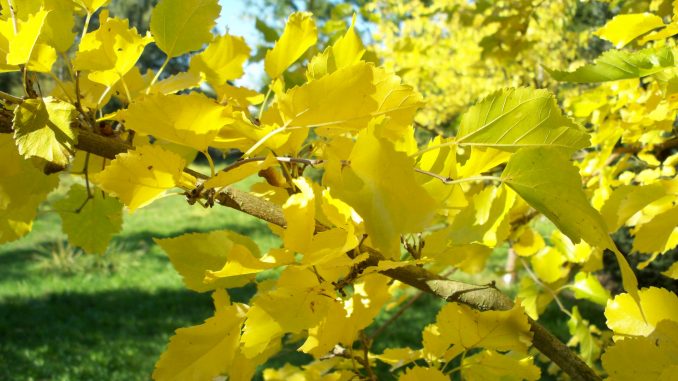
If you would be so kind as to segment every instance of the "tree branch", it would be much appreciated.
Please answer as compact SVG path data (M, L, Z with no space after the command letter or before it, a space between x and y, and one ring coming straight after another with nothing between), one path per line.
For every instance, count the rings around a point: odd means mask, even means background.
M451 302L461 303L478 310L506 310L512 308L514 302L493 285L476 285L450 280L417 266L407 266L383 271L381 273L423 291ZM531 330L534 334L533 345L556 364L572 378L576 380L600 380L593 370L571 350L537 322L530 319ZM286 227L286 222L280 207L246 192L228 187L214 196L219 204L235 209L281 227ZM75 128L78 136L76 148L109 159L114 159L116 154L125 152L133 147L117 138L101 136L82 128ZM384 257L375 249L368 247L360 247L370 255L365 264L375 267ZM0 118L0 133L12 133L11 120L9 126L4 118ZM205 179L205 176L194 171L186 170L197 177ZM324 226L318 224L317 231L326 230Z

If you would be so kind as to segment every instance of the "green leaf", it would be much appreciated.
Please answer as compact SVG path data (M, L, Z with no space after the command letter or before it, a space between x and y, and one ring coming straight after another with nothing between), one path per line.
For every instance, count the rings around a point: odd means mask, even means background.
M87 189L81 185L73 185L65 198L54 203L54 208L61 215L63 231L67 234L69 241L73 246L77 246L89 253L103 254L114 234L120 231L122 226L122 211L123 205L116 199L112 197L104 197L100 191L91 190L92 198L88 200Z
M20 154L27 158L32 157L39 157L48 161L65 167L73 155L76 138L70 126L75 109L73 105L58 100L51 97L41 99L28 99L21 103L14 111L13 127L15 131L14 136Z
M571 120L563 115L552 94L546 90L526 88L500 90L492 94L471 107L463 116L457 138L458 144L491 147L507 151L515 151L521 147L538 146L552 146L574 151L589 146L588 134L579 126Z
M613 251L621 268L624 287L637 301L637 279L625 258L618 250L607 232L607 227L601 215L589 203L582 189L582 180L576 167L570 163L568 155L560 149L542 147L520 149L510 158L502 175L502 180L513 189L528 203L547 217L566 235L576 244L582 239L593 246Z
M666 68L674 66L674 58L670 47L663 47L661 48L650 48L634 52L613 50L603 53L593 64L589 64L581 67L572 72L553 70L548 70L552 77L559 81L580 83L601 82L643 77L662 71Z
M594 275L590 273L579 272L575 277L572 287L575 297L579 299L586 299L598 304L605 306L611 297L610 292L606 289L605 289Z
M151 17L150 29L157 46L170 58L179 56L189 52L201 49L203 45L210 42L213 37L211 31L216 24L221 8L217 0L161 0L152 12Z

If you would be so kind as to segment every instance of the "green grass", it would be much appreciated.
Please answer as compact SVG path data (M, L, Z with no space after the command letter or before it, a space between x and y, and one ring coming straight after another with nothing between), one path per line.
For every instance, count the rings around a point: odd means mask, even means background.
M43 209L30 234L17 241L0 246L0 380L147 380L168 339L176 328L202 323L213 311L209 294L199 294L186 289L165 255L153 241L153 237L169 237L191 232L229 229L251 237L265 250L278 244L278 239L271 234L266 224L251 217L227 208L204 209L199 206L190 206L180 197L167 197L126 217L122 232L115 237L107 254L103 256L85 255L67 245L56 214ZM236 291L235 298L246 299L249 290Z

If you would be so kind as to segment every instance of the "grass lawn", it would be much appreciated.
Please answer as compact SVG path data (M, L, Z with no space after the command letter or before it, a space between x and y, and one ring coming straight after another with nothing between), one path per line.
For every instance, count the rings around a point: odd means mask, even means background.
M272 234L265 223L228 208L203 209L199 206L190 206L180 197L167 197L126 217L122 232L116 236L107 254L103 256L81 255L66 244L57 213L42 210L32 232L20 240L0 246L0 380L148 380L155 364L175 329L201 323L213 313L210 294L199 294L186 289L165 255L153 241L152 237L171 237L190 232L230 229L253 238L264 251L279 244L279 239ZM421 328L433 321L442 302L425 294L377 339L372 351L379 353L386 347L421 346ZM296 346L291 344L269 362L268 366L279 367L288 362L303 364L310 358L295 351ZM247 301L254 291L254 286L232 291L232 298L237 301ZM502 253L498 252L492 258L489 268L496 270L503 266ZM473 281L483 284L499 277L489 271ZM377 325L387 320L396 310L383 313L377 318ZM387 367L380 367L380 379L389 379Z

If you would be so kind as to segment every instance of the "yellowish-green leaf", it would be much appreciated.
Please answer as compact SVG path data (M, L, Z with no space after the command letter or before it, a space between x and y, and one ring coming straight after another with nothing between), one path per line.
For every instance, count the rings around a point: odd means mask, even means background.
M292 89L279 98L278 105L283 124L289 127L319 127L319 134L328 129L350 130L354 131L365 128L371 118L384 115L388 117L385 122L385 129L394 131L398 137L405 127L409 126L417 109L422 105L421 96L409 86L400 84L400 78L370 64L362 62L355 65L341 69L320 79Z
M502 174L502 180L513 189L528 203L547 217L566 235L576 244L582 239L591 245L603 249L609 249L614 252L621 269L624 288L637 299L637 280L627 261L617 249L607 232L607 227L602 217L589 203L582 189L582 181L578 171L569 161L568 156L562 150L545 147L519 149L511 158Z
M635 337L622 340L609 347L602 357L602 365L609 375L609 380L618 381L626 381L649 380L668 381L675 380L678 373L678 322L665 320L658 323L655 331L647 337Z
M0 134L0 243L12 241L30 232L32 226L32 222L36 216L39 204L44 201L50 191L56 187L59 181L58 175L46 176L29 161L22 158L19 154L10 134Z
M231 117L232 109L222 105L200 93L193 92L189 94L175 95L154 94L139 99L130 104L129 108L119 114L124 121L127 128L175 143L192 147L200 151L205 151L221 128L233 121Z
M539 380L541 376L541 372L539 368L533 364L533 357L517 356L514 354L501 354L494 351L486 351L464 358L462 362L462 367L461 374L465 380L474 381L493 381L497 380L508 381L533 380Z
M238 352L241 328L245 318L246 306L236 304L216 311L214 316L206 320L203 324L191 327L178 329L171 339L167 348L158 361L153 374L153 379L158 381L181 380L211 380L224 373L230 368L234 358Z
M104 197L101 192L95 189L91 189L91 198L88 199L88 193L84 186L76 184L72 186L66 197L54 203L53 207L61 215L63 231L67 234L70 244L81 248L86 252L90 253L103 254L112 238L122 227L122 210L123 206L117 199L110 197Z
M179 56L189 52L201 49L203 45L209 43L213 37L211 31L214 27L221 10L217 0L161 0L151 12L150 30L158 47L170 58Z
M209 179L203 184L205 189L218 188L224 187L233 184L272 166L278 163L274 156L268 155L264 161L258 161L248 162L226 171L221 171L215 176Z
M656 216L650 221L640 226L634 233L635 238L633 242L633 250L642 253L663 253L674 248L678 245L678 205Z
M572 306L571 316L567 323L572 338L567 343L568 346L573 347L579 345L581 357L589 364L593 364L599 359L601 351L601 340L594 337L593 332L599 332L597 328L588 321L583 319L579 311L577 306Z
M289 17L282 35L276 42L273 48L266 53L264 64L265 72L273 79L277 78L307 50L317 42L317 31L315 22L311 13L307 12L296 12Z
M571 72L566 71L548 70L553 78L559 81L583 83L613 81L623 79L639 78L660 72L666 68L674 66L674 58L670 47L654 48L654 47L634 52L614 50L612 50L606 52L596 59L595 63L583 66Z
M434 368L427 368L416 366L406 370L398 379L398 381L419 381L423 380L432 381L449 381L449 377L439 370Z
M243 64L249 58L250 50L242 37L238 37L227 34L219 37L212 41L204 51L192 57L190 63L190 71L201 74L205 80L213 86L219 86L223 85L228 81L240 78L243 74Z
M49 11L42 10L34 14L31 14L26 21L18 21L18 34L9 39L9 51L7 55L7 63L11 65L25 65L28 70L39 72L50 72L53 65L57 57L55 49L45 43L45 35L43 32L45 26L45 22Z
M399 257L399 240L401 234L420 232L430 221L434 214L437 205L433 198L417 183L414 174L414 161L405 154L394 150L392 143L376 134L376 127L370 127L360 133L349 159L351 165L344 168L336 184L330 184L336 196L350 205L364 219L367 233L375 246L388 256L394 258Z
M140 147L136 150L120 154L107 166L105 170L91 177L92 181L105 191L117 197L128 207L131 212L150 203L162 195L165 191L178 185L182 178L182 172L185 166L185 162L179 155L152 145Z
M586 299L601 305L606 305L611 296L609 291L603 287L597 278L593 274L589 273L579 272L575 277L574 282L571 287L574 292L575 297L579 299Z
M508 213L516 198L516 194L511 189L502 186L498 187L488 186L473 196L469 206L460 211L454 218L450 227L449 240L456 245L475 243L493 247L503 241L508 235L510 231L510 225L508 217Z
M148 90L148 94L174 94L180 91L199 87L202 82L200 75L193 72L182 72L172 75L162 80L155 82Z
M553 299L553 294L544 290L529 277L523 277L520 281L519 291L517 297L521 302L521 304L525 310L526 314L533 319L537 320L542 312L543 313L546 308Z
M225 267L233 257L236 263L246 264L249 257L258 256L258 250L251 251L257 247L248 238L229 231L215 231L207 233L197 233L187 234L174 238L155 240L168 255L173 266L182 277L186 287L194 291L203 292L223 288L240 287L250 282L253 278L253 272L247 272L240 274L230 271L234 266ZM220 277L212 273L224 270Z
M463 116L457 137L458 144L489 147L509 151L515 151L521 147L544 146L560 147L569 151L574 151L589 146L589 137L585 130L563 115L553 96L548 90L525 88L501 90L492 94L471 107Z
M664 26L662 18L656 15L648 13L637 13L635 14L628 14L618 15L608 22L601 28L595 32L596 35L611 42L617 49L621 49L627 44L636 38L650 31Z
M153 39L148 35L142 37L138 34L136 28L129 28L128 20L108 18L108 11L103 11L100 15L100 27L95 31L86 34L80 42L79 49L73 62L73 66L77 70L89 71L88 78L93 81L108 86L112 86L134 67L145 47Z
M668 290L661 288L651 287L639 291L640 303L640 308L635 302L629 294L621 294L616 296L613 300L609 301L606 307L605 312L608 327L613 330L616 335L647 336L651 334L659 322L666 319L678 322L678 296Z
M70 126L76 108L71 104L48 97L43 99L28 99L23 102L15 109L13 123L15 140L21 154L25 157L39 157L64 167L68 164L74 153L74 148L77 138Z

